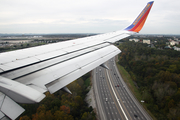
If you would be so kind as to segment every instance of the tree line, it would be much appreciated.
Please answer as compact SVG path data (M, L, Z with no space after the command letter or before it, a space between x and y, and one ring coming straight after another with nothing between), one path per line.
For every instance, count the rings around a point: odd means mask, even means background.
M119 56L119 64L125 68L129 73L135 84L136 82L138 89L142 96L142 98L145 102L145 104L147 107L154 115L158 120L179 120L180 118L180 52L172 50L167 50L161 49L151 48L146 44L132 42L126 41L119 45L119 49L120 48L122 52ZM158 46L161 46L159 42Z

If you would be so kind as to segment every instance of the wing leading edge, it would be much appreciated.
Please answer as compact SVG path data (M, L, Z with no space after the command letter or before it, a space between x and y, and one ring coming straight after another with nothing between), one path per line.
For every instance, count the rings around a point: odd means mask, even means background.
M0 91L3 93L0 93L0 120L6 116L11 119L15 119L25 110L16 103L37 103L41 101L45 97L44 93L48 91L51 93L53 93L61 89L71 93L66 86L73 81L102 64L113 57L121 52L118 48L111 44L131 35L132 33L139 32L143 26L150 10L152 6L153 2L149 2L147 5L136 19L130 26L123 30L102 34L68 41L62 42L36 47L2 53L0 55ZM9 109L13 110L17 110L12 114L8 111Z

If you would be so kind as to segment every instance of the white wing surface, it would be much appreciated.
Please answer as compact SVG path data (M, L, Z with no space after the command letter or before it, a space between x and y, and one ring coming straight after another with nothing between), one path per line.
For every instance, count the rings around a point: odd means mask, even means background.
M61 89L71 92L65 86L78 78L97 67L121 52L118 48L111 44L126 37L127 37L133 33L138 32L142 27L148 14L153 2L149 2L147 6L143 10L136 20L128 27L124 30L117 31L99 35L82 38L77 39L68 41L45 45L31 48L23 49L10 52L0 53L0 92L0 119L5 119L5 115L6 116L11 119L15 119L25 110L16 103L37 103L41 101L45 97L44 93L47 91L53 93Z

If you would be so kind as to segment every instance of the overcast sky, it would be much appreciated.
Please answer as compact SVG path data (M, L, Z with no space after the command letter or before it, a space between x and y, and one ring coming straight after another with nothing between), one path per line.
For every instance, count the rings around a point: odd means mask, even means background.
M149 0L0 0L0 33L102 33L114 31L123 29L132 23L146 5ZM180 0L156 0L153 5L144 27L139 33L146 34L180 34Z

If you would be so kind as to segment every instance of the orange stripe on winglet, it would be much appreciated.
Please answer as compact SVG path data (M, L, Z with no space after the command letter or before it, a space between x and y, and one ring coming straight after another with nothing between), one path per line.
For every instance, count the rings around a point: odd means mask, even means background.
M141 23L135 30L132 30L135 32L139 32L142 28L147 18L147 15L146 17Z

